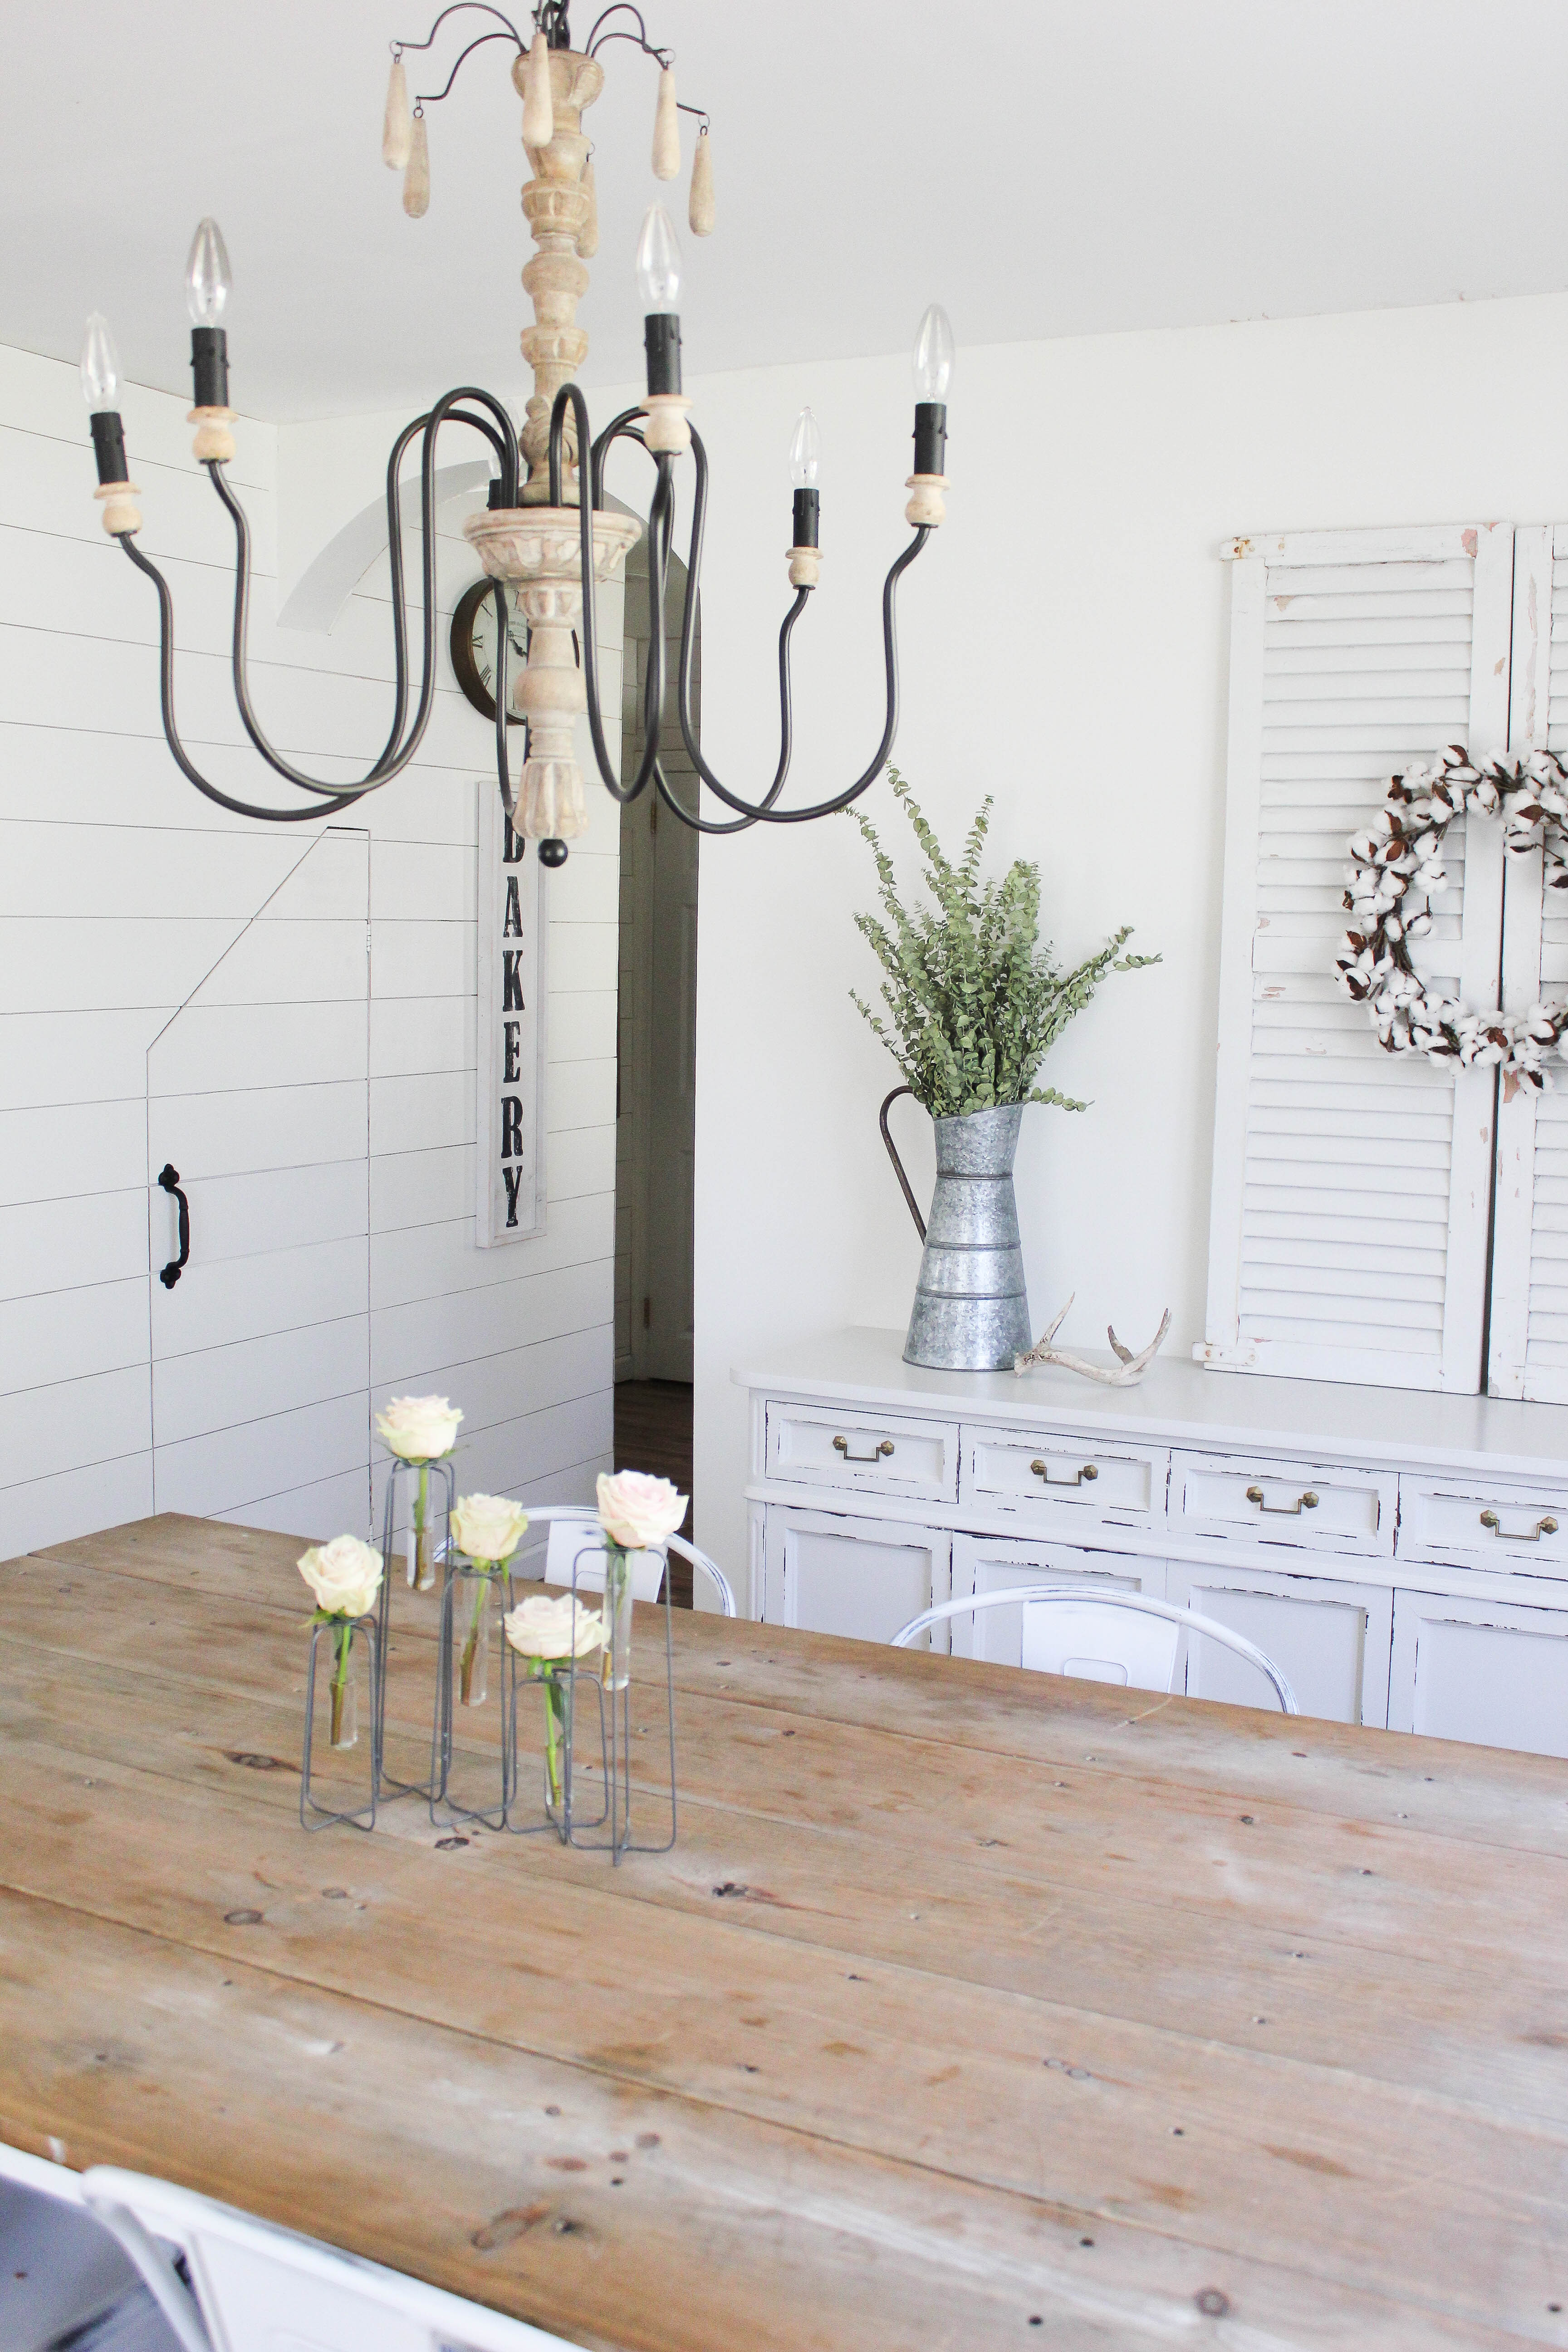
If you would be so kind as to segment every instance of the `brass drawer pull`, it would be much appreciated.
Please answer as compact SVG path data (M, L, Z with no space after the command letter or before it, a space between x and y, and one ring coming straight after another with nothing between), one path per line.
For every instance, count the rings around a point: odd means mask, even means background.
M1044 1459L1037 1458L1029 1465L1032 1474L1040 1476L1047 1486L1076 1487L1085 1482L1092 1482L1098 1478L1098 1466L1090 1463L1084 1465L1069 1477L1053 1478Z
M1304 1508L1312 1509L1318 1507L1320 1497L1311 1490L1303 1491L1293 1504L1287 1506L1270 1506L1266 1503L1263 1489L1254 1485L1246 1490L1247 1499L1257 1507L1261 1513L1269 1515L1296 1516Z
M845 1435L836 1434L832 1442L834 1449L839 1452L847 1463L875 1464L881 1456L891 1456L895 1450L893 1442L885 1438L868 1454L850 1454L849 1442Z
M1483 1509L1479 1515L1480 1524L1490 1531L1493 1536L1510 1541L1538 1543L1543 1534L1553 1535L1558 1531L1559 1523L1555 1517L1546 1516L1537 1522L1532 1531L1528 1533L1503 1530L1500 1526L1499 1513L1489 1509Z

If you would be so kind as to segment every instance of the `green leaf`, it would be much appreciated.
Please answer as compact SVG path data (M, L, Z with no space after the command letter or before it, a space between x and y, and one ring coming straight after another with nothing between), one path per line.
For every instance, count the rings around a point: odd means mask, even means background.
M895 799L910 824L923 862L921 883L930 903L907 905L899 894L893 864L870 819L859 806L850 812L874 856L882 916L860 913L853 919L883 971L880 994L887 1019L853 990L850 998L891 1055L914 1094L934 1117L962 1116L1000 1106L1034 1101L1080 1112L1089 1106L1034 1082L1042 1061L1068 1022L1089 1003L1106 972L1137 971L1162 959L1121 954L1131 929L1124 926L1097 952L1070 971L1060 968L1038 940L1041 886L1037 864L1016 859L999 881L979 878L994 802L989 795L979 805L956 867L947 857L901 773L889 763L888 774Z

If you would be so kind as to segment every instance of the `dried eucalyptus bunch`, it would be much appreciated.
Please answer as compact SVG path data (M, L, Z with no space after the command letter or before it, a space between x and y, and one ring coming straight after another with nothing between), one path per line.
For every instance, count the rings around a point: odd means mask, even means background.
M1131 927L1122 928L1101 950L1070 971L1058 967L1038 941L1040 880L1037 864L1017 859L999 883L978 878L994 801L987 795L970 827L960 865L950 864L902 775L889 764L891 788L908 815L925 861L924 883L935 905L907 909L897 894L893 866L869 819L858 808L852 812L875 856L885 921L864 912L854 919L884 968L883 995L891 1027L853 990L851 998L896 1059L916 1097L936 1118L964 1116L1008 1105L1037 1101L1079 1111L1088 1106L1032 1083L1047 1051L1070 1020L1088 1004L1107 971L1142 969L1162 959L1121 955Z

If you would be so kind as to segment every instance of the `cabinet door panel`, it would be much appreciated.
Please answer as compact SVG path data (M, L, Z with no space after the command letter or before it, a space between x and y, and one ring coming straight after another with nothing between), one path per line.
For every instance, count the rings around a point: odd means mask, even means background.
M952 1590L955 1597L1045 1583L1141 1591L1155 1599L1165 1598L1167 1569L1163 1560L1084 1550L1062 1544L1026 1543L960 1535L953 1538ZM1014 1665L1023 1664L1024 1607L988 1608L972 1618L960 1615L951 1621L952 1653Z
M1395 1595L1390 1727L1447 1738L1568 1758L1568 1611L1400 1592Z
M1303 1716L1381 1727L1386 1723L1392 1612L1389 1590L1327 1578L1291 1576L1266 1571L1172 1566L1169 1596L1197 1613L1215 1618L1263 1650L1287 1675ZM1265 1708L1278 1705L1271 1686L1257 1668L1201 1634L1188 1643L1185 1688L1192 1696Z
M948 1595L952 1541L946 1532L769 1505L766 1515L763 1620L884 1644L910 1620ZM945 1628L937 1628L935 1643L928 1633L916 1646L947 1648Z

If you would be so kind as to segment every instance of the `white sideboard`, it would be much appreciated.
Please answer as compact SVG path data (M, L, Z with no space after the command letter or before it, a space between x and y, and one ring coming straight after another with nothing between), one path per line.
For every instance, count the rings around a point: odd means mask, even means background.
M1135 1589L1221 1620L1273 1655L1292 1681L1304 1714L1568 1757L1568 1407L1251 1377L1158 1360L1136 1388L1102 1390L1054 1367L1024 1375L932 1372L903 1364L901 1333L855 1328L786 1348L732 1376L750 1393L750 1614L882 1643L915 1612L945 1598L1048 1580ZM1273 1701L1257 1671L1215 1644L1194 1640L1178 1670L1189 1694L1262 1706ZM952 1648L1019 1662L1022 1609L952 1620Z

